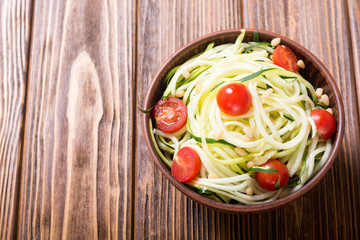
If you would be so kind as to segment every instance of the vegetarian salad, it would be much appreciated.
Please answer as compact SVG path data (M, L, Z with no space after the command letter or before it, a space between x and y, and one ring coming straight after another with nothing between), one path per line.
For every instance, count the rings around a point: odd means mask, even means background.
M153 108L143 111L152 113L149 123L152 139L159 156L169 167L173 176L195 191L217 201L241 204L257 204L275 200L299 189L318 172L328 158L332 147L331 137L336 130L336 123L329 105L329 98L320 88L316 89L298 73L299 68L305 68L304 62L298 59L290 48L280 44L281 38L272 39L271 43L258 41L258 32L254 34L254 42L243 42L246 30L242 30L235 43L223 44L217 46L213 43L209 44L205 51L193 57L184 63L172 69L165 78L166 89L162 97Z

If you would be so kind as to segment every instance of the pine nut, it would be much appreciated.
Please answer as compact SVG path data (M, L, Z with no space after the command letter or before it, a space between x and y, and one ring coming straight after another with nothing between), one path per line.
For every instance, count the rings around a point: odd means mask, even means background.
M208 178L209 179L218 179L219 178L216 174L212 173L209 173Z
M263 93L262 98L266 99L267 98L268 98L272 95L273 91L273 90L274 89L270 88L268 89Z
M320 98L323 94L323 89L321 88L317 88L315 93L318 98Z
M329 97L325 94L323 94L320 99L319 102L323 103L325 106L329 106Z
M254 136L253 130L249 127L247 126L243 128L243 130L246 136L250 138L253 138Z
M243 149L239 147L235 147L234 150L240 157L242 157L246 155L246 151Z
M281 41L281 39L279 38L274 38L273 40L272 38L271 44L274 48L275 47L279 45Z
M246 190L246 194L250 196L254 195L253 194L253 189L250 187L249 186Z
M332 108L327 108L326 111L327 111L331 114L333 115L333 111Z
M185 92L183 91L185 90L181 90L177 92L176 91L175 95L178 99L179 98L183 97Z
M254 158L253 157L253 161L255 165L261 165L267 162L268 159L266 157L262 156L258 156Z
M217 142L220 138L221 140L221 138L223 134L223 130L221 129L217 129L215 134L214 138Z
M181 73L182 75L185 79L188 79L190 75L189 71L185 70Z
M303 60L299 60L297 63L298 66L303 69L305 68L305 64L304 64Z
M196 93L198 94L202 91L203 87L203 85L199 83L199 84L196 85Z
M246 135L242 135L241 138L243 141L248 142L255 140L253 139L255 138L251 138Z
M254 162L252 161L248 161L247 164L247 168L249 169L254 166L255 166Z

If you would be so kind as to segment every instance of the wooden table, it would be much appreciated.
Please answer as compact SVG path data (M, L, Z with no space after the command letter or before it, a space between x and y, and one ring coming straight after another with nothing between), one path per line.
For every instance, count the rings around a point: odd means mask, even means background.
M0 186L0 239L94 239L141 239L145 238L170 239L318 239L323 238L360 239L360 114L360 0L291 1L239 0L120 0L98 1L1 0L0 5ZM237 215L227 214L211 210L190 200L172 186L161 174L150 157L145 144L141 122L141 114L138 110L152 78L162 63L175 51L193 39L218 30L243 27L263 29L279 33L298 42L310 50L327 66L340 88L345 106L346 121L345 135L340 153L331 170L315 188L296 201L276 210L259 214Z

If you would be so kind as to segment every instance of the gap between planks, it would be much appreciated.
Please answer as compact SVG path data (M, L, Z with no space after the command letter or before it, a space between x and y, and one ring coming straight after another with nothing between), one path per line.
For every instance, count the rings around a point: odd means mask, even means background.
M137 127L135 123L136 123L137 109L136 102L137 104L137 91L131 91L132 95L131 99L132 103L132 111L131 115L132 129L133 136L130 156L132 160L131 163L131 175L130 179L131 183L131 197L132 201L130 205L131 211L131 224L130 239L136 239L136 231L135 227L136 219L136 207L137 191L136 193L137 185L137 180L136 176L137 171L136 162L137 157L136 156ZM135 0L135 15L134 20L135 18L134 35L134 48L133 53L134 59L132 65L133 76L132 83L132 89L137 89L138 69L138 40L139 18L139 0Z

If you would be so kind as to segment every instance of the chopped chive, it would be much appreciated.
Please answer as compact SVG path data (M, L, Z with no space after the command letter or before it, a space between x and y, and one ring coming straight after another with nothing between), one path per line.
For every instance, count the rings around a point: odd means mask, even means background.
M237 81L244 82L250 80L259 76L263 73L270 70L277 69L275 68L270 68L268 69L263 69L244 77L238 80L235 81ZM224 81L222 82L221 82L215 86L210 90L210 92L214 90L218 87L224 83L226 82Z
M257 43L245 48L244 53L245 51L245 53L254 48L258 46L265 45L272 45L270 43L266 42L259 42L261 43Z
M280 187L280 179L281 177L279 171L276 169L271 168L257 167L252 167L247 171L252 172L256 172L273 173L278 173L279 175L279 177L275 185L275 189L279 189Z
M298 77L291 76L279 75L279 77L281 77L283 79L289 79L296 78Z
M237 81L243 82L247 81L259 76L260 75L264 72L275 69L276 68L271 68L267 69L263 69L254 73L251 74Z
M252 36L254 36L254 40L255 42L259 42L259 32L258 31L254 31L254 35Z
M138 108L139 110L140 111L145 114L149 113L155 106L157 104L154 105L148 109L144 110L145 109Z
M224 81L221 82L213 87L210 91L210 92L216 89L216 88L226 82Z
M264 90L267 90L269 88L265 87L266 88L259 86L256 87Z
M206 143L211 144L215 144L217 143L227 145L233 147L234 147L236 146L222 139L218 140L216 140L212 138L206 138ZM189 132L191 137L197 141L197 142L201 143L202 141L201 137L194 136L193 134Z
M280 179L281 177L279 173L279 177L276 183L275 188L275 189L279 189L280 187Z
M292 83L290 82L295 82L293 81L297 80L297 77L293 76L290 76L280 75L278 76L287 82Z
M261 86L257 85L258 88L265 90L272 88L272 86L266 83L265 86ZM259 83L258 82L258 84L259 84Z
M294 121L293 117L289 114L285 113L283 113L283 117L293 122Z
M306 146L304 150L304 153L302 159L303 164L302 167L301 171L298 177L298 181L294 183L295 185L293 186L299 185L301 182L301 177L305 171L306 167L306 158L308 154L308 152L309 146ZM288 184L287 185L288 187Z
M278 173L280 172L276 169L272 168L267 168L261 167L255 166L257 167L252 167L247 171L252 172L257 172L272 173Z
M199 194L208 195L212 195L215 193L211 191L203 188L197 187L187 184L185 184L186 186Z
M316 102L314 102L314 105L317 106L321 107L321 108L326 110L328 107L322 104L320 104Z

